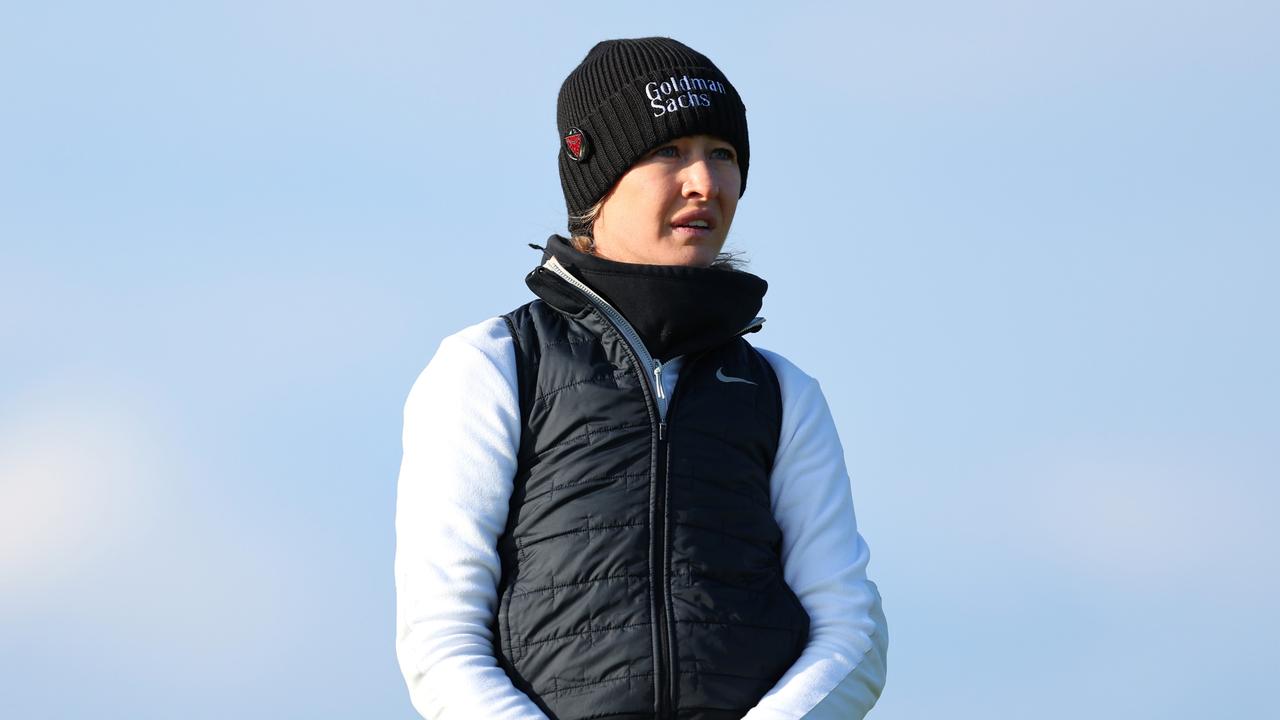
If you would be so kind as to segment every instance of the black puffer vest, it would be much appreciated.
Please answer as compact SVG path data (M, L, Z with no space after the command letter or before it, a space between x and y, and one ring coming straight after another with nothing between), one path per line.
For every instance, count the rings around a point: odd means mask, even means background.
M780 555L781 534L771 512L769 478L779 439L782 407L778 383L769 362L738 335L685 359L673 398L659 397L650 358L632 330L599 297L542 266L528 280L540 298L504 316L515 341L523 422L518 466L507 525L498 545L503 569L494 632L494 653L514 683L554 720L597 718L740 719L798 658L808 639L809 617L783 579Z

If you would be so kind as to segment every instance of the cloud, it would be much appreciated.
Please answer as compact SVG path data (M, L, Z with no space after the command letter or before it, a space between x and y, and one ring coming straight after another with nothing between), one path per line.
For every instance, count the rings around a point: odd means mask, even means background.
M1138 591L1172 589L1206 581L1221 585L1224 591L1239 590L1241 597L1275 592L1275 581L1255 571L1265 562L1263 548L1273 546L1275 535L1262 510L1275 503L1275 491L1264 482L1269 460L1250 456L1246 448L1234 448L1228 443L1179 443L1169 440L1156 446L1133 442L1126 446L1063 447L1034 459L1013 477L1009 488L1020 504L1011 521L1038 560L1080 579Z
M125 544L142 511L145 488L162 474L164 451L155 444L152 423L123 397L111 398L100 390L96 395L87 388L34 391L9 406L0 417L0 583L9 602L46 591L80 572L96 558Z
M302 620L290 614L289 593L306 573L290 567L292 546L278 529L255 526L240 516L196 448L185 446L168 427L155 388L126 386L105 372L61 376L32 389L0 411L0 614L15 620L15 648L31 647L35 666L57 660L109 687L131 687L144 678L179 696L209 686L252 686L304 636Z

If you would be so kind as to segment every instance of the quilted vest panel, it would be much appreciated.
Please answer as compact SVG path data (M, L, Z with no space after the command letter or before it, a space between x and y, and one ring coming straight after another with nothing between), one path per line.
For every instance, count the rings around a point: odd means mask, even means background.
M685 360L660 440L658 411L646 385L648 374L609 321L588 305L566 314L538 299L506 315L517 349L523 424L519 461L507 525L498 545L503 568L494 631L494 652L513 682L555 720L598 718L741 718L796 660L808 639L808 616L783 580L780 556L781 534L770 509L769 480L782 418L778 382L768 362L740 337Z

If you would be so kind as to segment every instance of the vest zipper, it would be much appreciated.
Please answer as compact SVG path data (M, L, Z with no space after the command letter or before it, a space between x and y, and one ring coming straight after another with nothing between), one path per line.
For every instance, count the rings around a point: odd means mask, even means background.
M665 720L674 717L674 682L672 676L670 614L668 610L669 588L666 517L669 443L667 418L668 400L661 382L662 362L652 357L637 332L619 311L565 269L553 256L542 266L585 294L588 299L619 331L636 357L637 367L651 368L652 373L639 373L658 412L654 512L651 519L652 537L650 552L655 561L651 567L651 585L656 588L654 608L656 657L655 662L655 693L656 717ZM764 317L755 317L736 335L740 336L762 325ZM699 356L691 356L685 364L684 373L688 373Z
M660 425L660 432L658 444L657 479L655 486L655 507L653 522L653 551L657 558L652 570L654 586L660 588L660 592L655 593L655 618L657 622L658 656L655 671L656 717L664 720L673 717L672 687L671 632L668 611L669 582L666 568L669 561L666 550L667 464L667 444L664 421Z
M656 471L654 478L654 503L650 518L651 536L651 587L656 588L653 596L655 663L655 717L666 720L673 716L671 697L670 638L670 620L668 616L667 597L670 592L665 571L667 560L665 537L666 475L667 452L666 425L666 396L661 384L662 363L651 356L637 332L619 311L565 269L553 256L542 266L585 294L587 298L621 334L635 357L636 367L652 370L638 373L646 390L646 400L651 400L658 414Z
M660 652L670 668L674 668L676 664L671 647L671 623L668 603L671 595L668 568L670 561L668 553L666 513L669 493L669 441L668 424L665 420L660 423L658 450L659 457L658 470L658 495L656 504L658 511L655 515L655 536L662 539L661 546L658 583L662 590L660 601L662 605L658 616L659 624ZM675 718L675 692L676 680L670 671L662 676L667 686L658 688L660 701L657 718ZM691 377L692 369L705 351L687 357L682 372L687 378ZM668 411L673 410L681 390L688 387L688 382L678 385L669 400Z

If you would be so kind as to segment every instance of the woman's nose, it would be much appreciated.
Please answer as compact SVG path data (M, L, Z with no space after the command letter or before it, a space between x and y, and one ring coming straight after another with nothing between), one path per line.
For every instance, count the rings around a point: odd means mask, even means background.
M683 182L683 194L687 197L695 196L710 200L718 196L719 190L718 183L707 159L699 158L690 162L685 168Z

